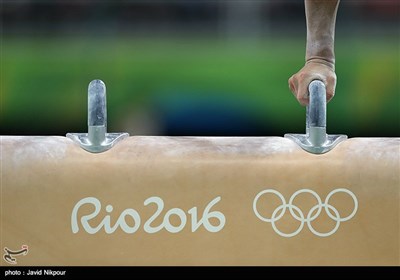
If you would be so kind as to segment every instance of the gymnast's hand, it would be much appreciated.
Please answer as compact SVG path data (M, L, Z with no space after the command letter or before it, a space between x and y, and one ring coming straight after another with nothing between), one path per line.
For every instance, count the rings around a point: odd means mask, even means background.
M297 73L290 77L289 82L289 88L300 103L305 106L309 103L308 94L308 85L314 80L321 80L325 84L326 88L327 101L330 101L333 97L335 92L336 82L336 75L334 69L334 64L331 63L322 59L312 59L307 61L303 68Z
M335 64L334 43L334 36L337 10L339 4L339 0L305 0L305 7L307 27L306 62L303 68L289 79L289 87L301 105L306 105L309 103L308 94L308 86L312 80L320 80L325 84L327 101L331 100L334 96L336 84Z

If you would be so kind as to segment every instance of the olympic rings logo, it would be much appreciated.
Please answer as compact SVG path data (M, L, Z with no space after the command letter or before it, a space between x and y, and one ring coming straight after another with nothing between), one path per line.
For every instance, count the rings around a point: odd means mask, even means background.
M277 234L283 237L293 237L300 233L306 223L310 231L314 234L321 237L327 237L335 233L338 229L341 223L349 220L355 216L358 208L358 202L356 196L350 190L341 188L330 191L323 204L321 199L317 193L309 189L302 189L295 192L290 198L287 204L283 195L279 192L273 189L266 189L257 194L253 202L253 209L256 216L262 221L271 223L272 227ZM346 193L353 199L354 205L354 211L346 217L341 217L337 209L328 203L330 199L334 194L341 192ZM274 194L282 201L282 205L278 206L273 212L271 218L265 218L257 211L257 203L261 196L266 194ZM314 229L311 223L313 221L320 215L323 208L327 215L336 222L335 226L331 231L324 233L319 232ZM276 222L282 218L286 212L287 208L293 217L293 218L300 222L300 226L293 233L285 233L279 230L276 225ZM308 193L314 196L317 201L317 205L313 206L306 215L302 211L300 208L293 204L296 197L303 193Z

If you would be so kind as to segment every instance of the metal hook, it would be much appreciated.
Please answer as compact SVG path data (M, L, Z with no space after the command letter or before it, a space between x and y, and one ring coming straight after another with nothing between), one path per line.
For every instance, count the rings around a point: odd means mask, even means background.
M341 142L347 139L347 135L330 135L326 134L326 89L324 83L318 80L315 80L310 83L308 88L309 92L309 104L306 109L306 134L285 134L284 137L291 139L297 143L302 149L314 154L322 154L328 152Z
M88 133L67 133L66 137L67 137L78 143L82 148L89 152L96 153L104 152L112 147L121 140L129 136L129 133L107 133L107 117L106 94L106 85L100 80L92 80L88 87Z

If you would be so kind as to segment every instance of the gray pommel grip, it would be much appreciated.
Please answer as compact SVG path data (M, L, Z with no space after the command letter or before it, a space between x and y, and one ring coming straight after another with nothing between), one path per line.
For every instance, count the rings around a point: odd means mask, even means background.
M326 122L327 104L326 99L326 88L324 83L319 80L313 80L309 85L308 89L309 93L309 104L306 108L306 134L285 134L285 137L291 139L301 147L305 151L315 154L323 154L331 150L341 142L347 139L347 135L328 135L326 132L327 123Z
M309 94L309 103L308 107L309 115L309 126L314 127L326 127L326 89L324 83L318 80L315 80L310 83L308 88Z
M107 133L107 109L106 86L101 80L97 79L90 82L88 88L88 117L87 121L88 125L88 133L67 133L67 137L71 139L78 144L85 150L92 153L100 153L108 150L121 140L128 137L129 133Z
M88 139L92 145L99 146L104 142L106 138L107 128L107 119L106 96L106 87L104 83L100 80L97 79L90 82L88 88Z
M90 82L88 88L88 126L107 126L107 118L106 95L106 86L102 81L97 79Z
M306 132L309 137L309 142L314 146L322 146L326 141L327 136L326 133L326 90L325 86L323 82L319 80L313 80L309 85L308 89L309 93L309 104L306 109Z

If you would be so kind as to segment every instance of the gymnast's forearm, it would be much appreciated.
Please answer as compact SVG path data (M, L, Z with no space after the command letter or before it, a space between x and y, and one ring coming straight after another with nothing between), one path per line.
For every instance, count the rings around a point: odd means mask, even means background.
M333 67L335 63L334 44L335 28L336 16L340 0L305 0L305 5L307 24L307 36L306 57L306 61L317 59L323 61L330 66Z

